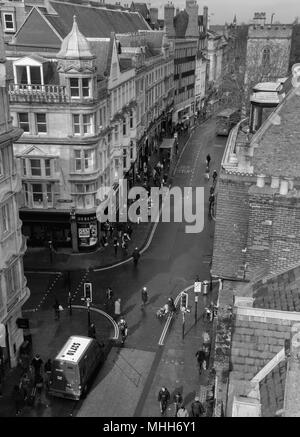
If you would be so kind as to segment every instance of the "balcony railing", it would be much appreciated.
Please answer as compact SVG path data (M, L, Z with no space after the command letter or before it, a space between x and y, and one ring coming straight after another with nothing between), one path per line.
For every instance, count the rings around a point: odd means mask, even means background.
M58 85L39 85L17 84L9 84L9 94L10 102L32 102L63 103L70 101L69 96L66 95L66 87Z

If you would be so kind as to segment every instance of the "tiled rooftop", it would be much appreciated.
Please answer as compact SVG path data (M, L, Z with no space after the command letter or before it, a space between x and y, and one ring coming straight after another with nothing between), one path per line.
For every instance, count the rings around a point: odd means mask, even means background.
M244 316L238 315L235 322L234 331L232 339L231 359L232 367L231 375L234 379L250 381L284 346L284 340L290 338L290 330L293 322L289 320L274 319L267 319L264 323L259 317L251 316L251 321L249 316Z
M276 412L283 408L284 400L284 395L286 376L286 361L280 363L260 382L261 413L263 417L272 417L276 416Z
M300 311L300 265L279 275L277 275L269 279L264 283L260 281L253 286L253 292L254 302L253 306L258 308L273 309L285 311Z

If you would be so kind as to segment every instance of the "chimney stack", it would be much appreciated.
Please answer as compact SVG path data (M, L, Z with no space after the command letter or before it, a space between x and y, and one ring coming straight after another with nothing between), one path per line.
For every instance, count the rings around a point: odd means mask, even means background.
M164 23L168 39L169 38L173 38L176 36L175 31L174 24L173 19L174 21L174 15L175 9L173 4L171 3L169 3L164 6Z

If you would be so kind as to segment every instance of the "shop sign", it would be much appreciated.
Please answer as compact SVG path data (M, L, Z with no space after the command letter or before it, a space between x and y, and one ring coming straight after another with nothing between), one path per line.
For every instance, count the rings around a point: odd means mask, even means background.
M86 228L79 228L78 231L79 238L88 238L90 235L90 228L88 227Z

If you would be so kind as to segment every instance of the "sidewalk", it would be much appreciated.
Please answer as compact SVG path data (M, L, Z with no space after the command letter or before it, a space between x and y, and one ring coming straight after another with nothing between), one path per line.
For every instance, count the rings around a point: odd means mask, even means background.
M130 258L133 251L137 246L140 251L147 244L154 224L150 222L131 223L133 231L131 241L128 242L128 255L123 255L121 247L119 245L117 256L115 256L112 237L108 238L109 245L106 247L101 247L97 250L93 252L79 253L72 253L70 249L61 248L56 251L52 251L52 263L51 261L49 249L45 247L32 248L28 247L23 259L25 271L62 271L83 270L89 268L98 268L111 266ZM190 131L179 136L177 161L181 152L189 137ZM152 168L156 165L159 159L159 154L155 153L151 155L149 164Z
M88 327L87 314L86 310L82 309L73 309L72 317L66 308L61 314L59 322L54 320L53 310L42 310L26 314L29 319L33 349L31 354L32 358L37 352L45 363L49 357L53 360L68 338L72 335L82 335L87 336ZM15 417L15 408L12 393L14 385L19 383L21 375L21 369L19 366L8 371L3 384L3 395L0 399L0 417ZM56 417L61 415L59 408L61 408L60 402L55 401L55 406L51 406L51 397L45 395L43 404L32 407L24 405L20 417ZM109 340L113 335L113 325L103 316L92 311L91 316L91 321L95 323L97 340L104 343L105 347L105 354L108 355L113 342ZM73 408L73 404L71 401L68 406L64 405L63 408ZM46 409L46 402L49 406Z
M157 399L159 391L163 385L170 391L171 399L165 417L175 417L174 410L173 396L175 392L180 391L182 395L184 404L190 415L191 409L191 404L194 400L195 396L199 396L201 401L206 409L205 416L210 416L212 412L208 399L212 396L211 389L213 358L213 353L210 354L210 362L208 370L202 370L202 374L199 375L197 360L195 356L196 352L202 348L203 342L202 335L204 331L208 332L212 342L212 333L213 323L204 321L202 316L205 305L212 300L210 292L204 301L203 297L199 297L197 324L195 324L195 316L194 307L191 307L191 312L185 315L185 321L184 338L182 338L183 330L182 315L179 309L174 319L169 328L166 339L161 358L156 369L152 369L155 375L150 387L145 401L140 404L135 413L135 417L156 417L160 416L159 403ZM188 293L191 302L194 292L192 288ZM217 286L214 286L212 293L215 299L217 291Z

